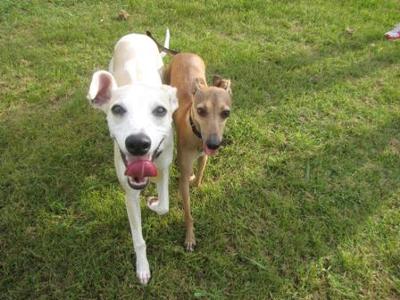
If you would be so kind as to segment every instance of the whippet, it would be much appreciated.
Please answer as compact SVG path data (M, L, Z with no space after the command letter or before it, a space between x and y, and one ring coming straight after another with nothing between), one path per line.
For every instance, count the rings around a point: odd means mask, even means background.
M174 121L177 133L177 154L178 166L180 171L179 188L183 203L186 231L185 246L188 251L193 251L194 247L196 243L194 234L193 223L193 219L191 214L189 192L189 182L193 180L194 186L199 186L201 183L208 156L215 154L222 141L224 128L226 121L229 116L231 107L231 97L230 80L220 78L219 76L215 76L213 80L213 86L208 86L206 82L205 73L205 65L203 61L199 56L189 53L181 53L174 55L169 66L164 75L166 82L172 86L177 88L177 94L179 103L179 107L174 114ZM193 173L193 163L196 158L198 159L198 167L196 177Z
M108 71L97 71L93 75L89 90L88 97L91 104L105 112L111 138L114 140L114 161L118 179L126 194L126 204L136 257L136 271L139 281L143 284L147 284L151 276L146 253L146 244L142 236L141 214L139 197L141 190L145 188L149 182L149 178L157 184L158 198L148 200L148 207L159 214L167 214L169 207L169 193L168 189L169 169L173 156L173 140L172 115L179 105L176 96L176 89L162 84L160 75L163 68L162 57L165 53L160 53L155 43L147 35L137 34L130 34L121 38L116 44ZM168 30L164 47L168 47L169 36Z

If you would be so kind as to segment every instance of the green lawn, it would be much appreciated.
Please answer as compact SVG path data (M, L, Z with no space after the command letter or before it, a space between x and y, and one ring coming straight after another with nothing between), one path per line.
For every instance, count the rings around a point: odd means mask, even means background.
M210 299L400 299L400 42L384 41L383 34L399 21L399 2L395 0L309 1L156 1L0 0L0 299L122 299L189 299L199 297ZM183 250L184 230L182 209L177 194L177 169L172 168L170 213L162 218L143 206L143 226L153 278L147 287L141 287L135 277L132 242L122 193L114 173L112 147L103 114L90 108L85 97L93 71L107 68L114 44L125 33L149 30L162 41L166 27L171 29L171 48L200 54L207 64L209 77L217 73L232 79L234 98L232 117L228 120L225 147L207 166L204 186L191 192L198 248L192 254ZM122 8L130 14L128 21L119 21L116 17ZM145 194L155 193L152 186Z

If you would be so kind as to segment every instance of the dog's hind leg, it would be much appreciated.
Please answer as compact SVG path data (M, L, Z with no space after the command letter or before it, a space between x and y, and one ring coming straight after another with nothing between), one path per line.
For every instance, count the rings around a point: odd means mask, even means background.
M169 176L169 172L168 167L160 171L159 179L156 184L157 186L158 198L156 197L150 197L147 202L147 206L152 210L159 214L160 215L166 214L169 210L169 193L168 186Z
M198 158L198 166L197 173L194 180L193 184L195 187L199 187L201 185L204 173L205 168L207 163L208 156L207 155L203 155Z
M132 236L134 248L136 256L136 273L139 280L143 284L147 284L149 280L151 275L146 253L146 244L143 238L142 232L140 203L139 199L140 191L132 190L127 192L126 197L126 204L128 215Z

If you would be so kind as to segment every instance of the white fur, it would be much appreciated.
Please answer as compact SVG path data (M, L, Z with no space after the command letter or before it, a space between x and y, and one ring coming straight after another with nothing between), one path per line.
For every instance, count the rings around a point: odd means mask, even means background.
M159 214L167 214L169 207L168 182L169 178L169 167L173 157L173 141L172 114L177 108L176 88L162 85L160 76L163 66L161 56L156 45L149 37L139 34L130 34L121 38L116 44L113 57L110 63L110 73L106 71L99 71L94 73L89 90L88 97L93 106L102 110L106 113L110 134L114 141L114 159L117 176L121 185L126 193L126 204L136 257L136 272L141 284L147 284L150 278L150 271L146 253L146 245L142 235L140 203L139 199L140 191L132 189L127 182L128 178L124 174L126 168L120 154L120 150L125 154L128 161L135 158L129 154L125 146L125 140L129 135L143 133L150 137L151 141L150 156L154 152L162 139L164 139L161 145L162 154L154 161L158 171L158 175L153 181L157 184L158 201L147 206ZM167 109L167 114L163 117L154 116L153 111L157 106L162 106ZM122 116L114 114L110 109L117 104L121 105L126 111Z

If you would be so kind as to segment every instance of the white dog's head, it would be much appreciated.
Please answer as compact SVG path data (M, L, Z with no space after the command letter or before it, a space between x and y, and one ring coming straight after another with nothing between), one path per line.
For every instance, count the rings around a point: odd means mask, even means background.
M120 150L122 158L126 167L125 173L128 177L128 182L133 189L142 189L148 184L148 177L157 175L157 171L152 161L158 157L163 149L163 142L170 133L172 126L172 115L179 105L176 96L176 88L165 85L159 86L150 86L142 84L135 84L118 87L111 73L104 71L99 71L94 73L88 95L88 99L93 106L102 110L106 113L108 125L111 137L115 140Z

